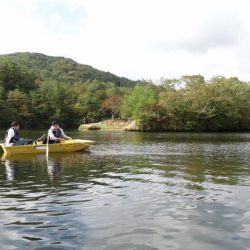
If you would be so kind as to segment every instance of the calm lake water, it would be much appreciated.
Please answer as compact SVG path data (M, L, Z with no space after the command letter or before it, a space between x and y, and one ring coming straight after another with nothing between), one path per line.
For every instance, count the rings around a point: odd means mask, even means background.
M212 249L229 250L250 249L250 133L244 133L159 133L93 132L66 132L73 137L89 139L97 141L88 151L79 153L50 154L48 164L44 155L30 156L21 156L0 160L0 249L74 249L137 250L176 249L208 250ZM28 137L37 138L42 135L35 131L30 134L25 133Z

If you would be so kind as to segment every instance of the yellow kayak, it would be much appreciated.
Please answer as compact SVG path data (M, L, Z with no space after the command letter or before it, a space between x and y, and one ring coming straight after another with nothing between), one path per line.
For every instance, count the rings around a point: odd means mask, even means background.
M86 149L92 144L95 142L90 140L73 139L71 140L66 140L59 143L52 144L48 144L48 147L49 153L62 152L71 152L82 151ZM10 155L19 154L30 154L45 153L46 151L47 144L43 144L38 142L37 144L22 145L12 146L6 146L3 144L1 144L4 154Z

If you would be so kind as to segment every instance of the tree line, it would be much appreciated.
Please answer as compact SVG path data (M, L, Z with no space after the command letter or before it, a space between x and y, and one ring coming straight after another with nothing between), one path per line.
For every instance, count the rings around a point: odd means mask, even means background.
M246 130L250 130L250 84L247 82L241 82L237 77L226 78L222 76L217 76L207 81L200 75L195 75L191 76L184 76L179 79L163 79L160 85L156 86L151 84L145 85L138 85L133 88L130 95L124 97L122 108L122 114L127 117L130 116L134 119L139 121L140 126L145 130L204 131Z
M86 72L82 68L78 71L66 60L58 59L53 62L53 67L48 68L48 64L39 62L33 58L33 62L27 66L24 55L16 61L10 58L0 59L0 126L4 128L8 126L12 120L18 120L27 128L43 128L48 126L52 120L59 120L65 127L76 128L84 121L87 123L98 122L102 120L113 118L132 119L144 130L202 131L233 130L250 130L250 82L244 82L235 77L228 78L221 76L216 76L206 81L203 76L199 75L184 76L178 79L161 79L156 85L151 81L140 81L134 82L124 78L119 78L111 74L106 75L99 72L86 78ZM98 74L103 76L98 78Z

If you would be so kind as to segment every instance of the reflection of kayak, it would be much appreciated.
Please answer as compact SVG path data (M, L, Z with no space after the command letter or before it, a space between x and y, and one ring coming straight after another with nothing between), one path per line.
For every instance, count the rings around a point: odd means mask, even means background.
M0 159L3 161L7 160L14 161L21 161L38 162L42 162L46 160L46 159L42 153L40 154L9 154L3 153ZM66 158L68 154L62 153L56 153L56 155L66 155ZM48 156L51 158L52 154ZM53 155L55 155L54 153Z
M49 153L60 152L69 152L82 151L88 148L94 142L90 140L73 139L71 140L67 140L60 142L62 143L49 144ZM18 154L28 154L45 153L46 151L47 144L40 144L38 143L34 145L26 145L8 146L4 146L2 143L1 145L5 154L9 155Z

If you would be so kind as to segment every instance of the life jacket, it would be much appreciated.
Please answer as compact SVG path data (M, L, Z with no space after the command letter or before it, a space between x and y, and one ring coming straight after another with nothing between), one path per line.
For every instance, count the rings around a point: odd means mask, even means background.
M60 138L61 136L61 129L59 128L55 130L52 130L52 134L53 133L55 137ZM49 137L49 143L55 143L56 141L55 140L51 140Z
M61 129L59 128L56 130L52 130L53 133L55 137L60 138L61 136Z
M15 143L19 141L20 139L19 134L17 129L16 131L16 129L12 127L13 128L9 128L14 130L14 136L10 139L9 143ZM9 130L7 130L6 133L5 138L5 142L8 135Z

